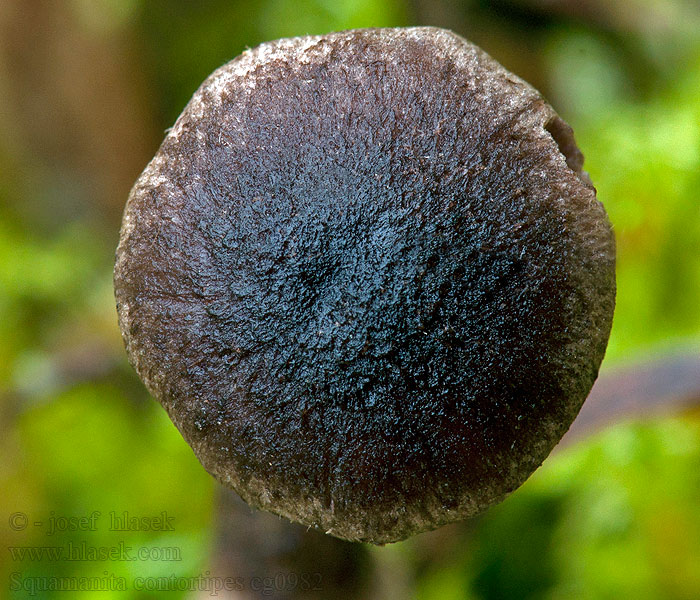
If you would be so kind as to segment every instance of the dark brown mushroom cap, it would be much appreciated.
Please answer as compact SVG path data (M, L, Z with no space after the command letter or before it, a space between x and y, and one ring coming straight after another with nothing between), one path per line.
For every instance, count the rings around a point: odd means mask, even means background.
M359 30L275 41L250 50L213 73L198 90L131 191L125 213L114 273L120 324L131 362L210 473L253 505L347 539L385 544L477 513L517 488L544 460L575 418L597 375L608 338L614 306L614 240L607 217L585 173L571 130L533 88L501 67L483 51L449 31L432 28Z

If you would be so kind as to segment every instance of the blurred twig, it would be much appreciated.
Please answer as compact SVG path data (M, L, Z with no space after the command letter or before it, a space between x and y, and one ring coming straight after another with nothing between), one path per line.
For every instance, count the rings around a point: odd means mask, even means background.
M560 449L617 422L635 419L647 419L690 409L700 404L700 354L694 352L669 356L637 364L631 365L623 369L603 374L599 377L573 425L557 447Z
M251 509L232 492L221 488L219 496L218 535L213 562L213 572L220 577L241 577L245 589L230 594L227 598L246 599L272 597L288 600L314 598L386 598L392 588L400 589L406 586L406 573L394 566L380 564L367 546L342 541L268 514ZM700 406L700 355L696 352L688 352L632 365L623 369L602 374L596 383L578 418L557 448L561 449L606 427L625 420L654 418ZM458 537L469 522L425 534L421 537L429 544L437 540L440 546L450 547L450 538ZM320 589L303 589L299 586L283 590L275 588L275 577L284 583L285 574L298 578L312 574ZM256 577L266 578L271 587L266 590L251 590L250 583Z

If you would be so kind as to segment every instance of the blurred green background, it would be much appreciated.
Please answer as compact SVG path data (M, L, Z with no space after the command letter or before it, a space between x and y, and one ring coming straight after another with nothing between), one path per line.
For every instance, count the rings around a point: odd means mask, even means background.
M618 241L618 303L604 373L642 357L653 357L678 348L700 348L700 8L695 0L464 0L456 2L409 0L247 0L190 2L186 0L2 0L0 10L0 598L155 597L130 586L137 577L196 577L211 568L216 532L216 487L157 403L150 398L127 363L117 327L111 280L121 212L130 187L195 89L210 72L245 49L274 38L358 27L427 24L449 27L479 45L542 92L575 131L589 171L613 223ZM700 414L692 413L617 425L553 455L526 485L484 516L439 535L427 534L387 548L363 548L372 566L364 597L440 599L700 599ZM147 548L139 560L57 560L45 554L21 554L18 547L115 547ZM131 588L125 592L56 592L39 590L49 576L125 577ZM173 530L140 526L128 532L109 530L110 511L135 517L169 515ZM87 517L99 510L95 528L70 517ZM196 593L174 590L167 596L192 599Z

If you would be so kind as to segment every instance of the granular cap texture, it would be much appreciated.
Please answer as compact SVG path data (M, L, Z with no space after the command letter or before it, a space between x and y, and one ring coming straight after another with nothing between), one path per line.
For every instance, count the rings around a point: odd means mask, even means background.
M480 49L449 31L433 28L359 30L275 41L253 48L214 72L199 88L132 189L125 211L115 270L115 285L120 325L131 362L209 472L252 505L346 539L385 544L478 513L516 489L539 466L571 424L595 380L605 350L615 306L614 239L605 213L585 172L571 130L533 88L504 69Z

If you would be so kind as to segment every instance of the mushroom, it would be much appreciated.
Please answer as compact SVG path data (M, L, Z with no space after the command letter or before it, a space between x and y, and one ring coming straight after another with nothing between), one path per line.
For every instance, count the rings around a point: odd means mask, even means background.
M130 361L207 470L250 504L345 539L384 544L479 513L520 486L543 461L570 426L596 379L611 328L615 291L615 242L607 216L585 171L571 129L532 87L500 66L483 51L450 31L429 27L357 30L273 41L247 51L212 74L197 91L134 186L125 209L115 269L115 289L120 326Z

